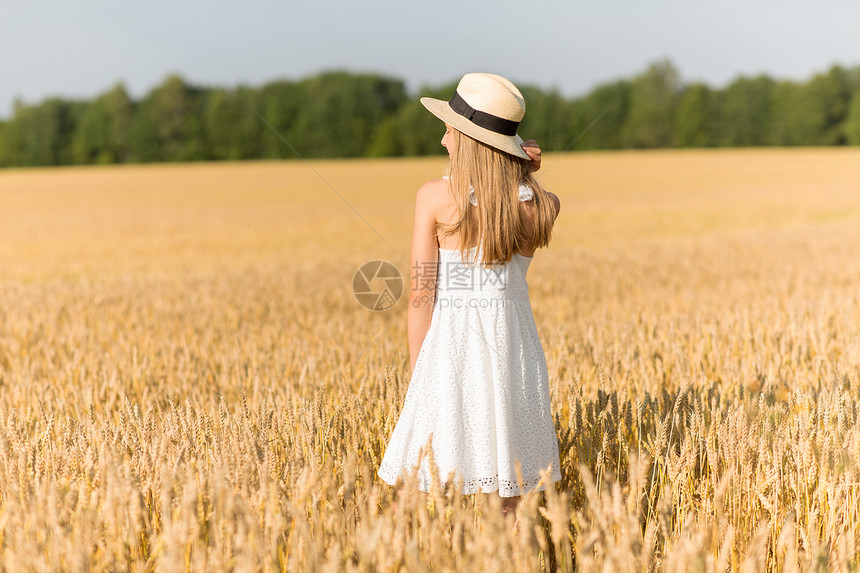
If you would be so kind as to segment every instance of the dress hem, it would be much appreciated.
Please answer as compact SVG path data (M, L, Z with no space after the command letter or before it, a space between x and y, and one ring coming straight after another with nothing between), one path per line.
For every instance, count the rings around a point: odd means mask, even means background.
M490 478L480 478L469 480L464 484L462 479L454 479L451 484L462 484L461 495L472 495L480 493L492 493L499 492L500 497L516 497L530 493L544 491L548 485L553 485L562 479L559 471L551 475L549 482L544 481L540 478L525 479L522 490L515 481L512 486L503 485L500 487L498 483L500 481L504 484L513 480L501 480L497 476ZM401 480L402 476L394 477L390 475L383 475L382 471L377 471L377 476L388 485L394 487ZM428 494L431 486L431 480L425 477L419 478L418 490ZM440 485L444 487L448 482L440 480ZM486 489L480 484L487 483Z

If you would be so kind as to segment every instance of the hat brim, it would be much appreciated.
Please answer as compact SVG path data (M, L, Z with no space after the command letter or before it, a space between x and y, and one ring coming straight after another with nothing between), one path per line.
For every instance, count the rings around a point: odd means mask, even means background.
M518 134L511 136L500 134L476 125L461 115L452 110L447 101L426 97L421 97L420 101L428 111L441 120L449 124L459 131L475 139L502 151L527 160L531 159L521 146L523 140Z

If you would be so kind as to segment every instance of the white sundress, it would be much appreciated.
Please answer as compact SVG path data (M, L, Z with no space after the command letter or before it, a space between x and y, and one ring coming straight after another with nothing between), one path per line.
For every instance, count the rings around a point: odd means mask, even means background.
M418 465L419 490L428 492L432 481L428 456L418 457L432 433L432 448L440 482L445 483L452 471L463 481L462 494L498 491L503 498L545 489L547 482L541 482L540 472L552 465L550 482L561 480L558 444L551 414L547 366L530 305L526 274L532 259L516 253L508 263L495 265L471 264L474 247L464 263L458 250L440 249L436 273L436 293L430 327L421 346L400 414L377 473L387 483L394 486L401 475ZM515 461L519 459L525 492L518 485ZM520 200L532 199L532 190L520 187Z

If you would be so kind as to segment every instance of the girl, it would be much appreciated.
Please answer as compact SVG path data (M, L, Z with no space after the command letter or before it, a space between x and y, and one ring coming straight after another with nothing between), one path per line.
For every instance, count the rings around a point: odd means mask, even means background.
M463 481L463 494L498 491L507 513L525 491L545 489L539 473L551 465L551 482L560 480L558 444L551 416L547 366L529 302L526 272L537 248L547 246L560 206L557 196L542 189L531 173L540 165L540 150L533 141L525 142L515 132L526 111L521 92L507 79L492 74L466 74L449 102L422 97L421 104L445 123L446 130L441 142L450 156L446 177L426 183L418 190L411 252L412 280L408 313L408 334L412 375L400 416L377 473L387 483L394 485L402 472L418 465L419 489L428 493L432 477L427 457L418 455L429 440L442 483L455 474ZM520 462L524 488L517 482L516 463Z

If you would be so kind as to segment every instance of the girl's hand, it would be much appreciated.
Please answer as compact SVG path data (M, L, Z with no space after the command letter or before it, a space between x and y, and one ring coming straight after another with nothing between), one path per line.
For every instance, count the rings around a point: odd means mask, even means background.
M525 141L521 144L522 148L531 159L529 167L532 172L539 170L541 163L541 150L536 140L531 139Z

